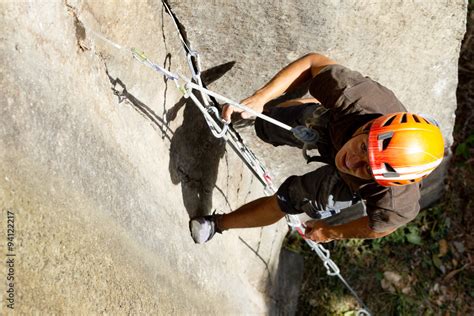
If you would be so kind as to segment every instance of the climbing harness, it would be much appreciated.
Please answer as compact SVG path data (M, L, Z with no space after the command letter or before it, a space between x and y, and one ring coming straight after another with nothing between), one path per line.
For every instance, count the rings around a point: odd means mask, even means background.
M184 33L184 29L165 0L162 1L163 6L170 17L178 33L192 76L191 80L179 74L174 73L153 62L142 52L134 48L128 49L113 42L101 35L93 31L92 32L107 43L118 49L125 49L132 53L134 59L164 76L169 80L173 81L177 88L185 98L190 98L195 104L203 115L214 137L224 139L264 187L264 191L267 196L274 195L276 190L273 184L272 178L264 165L244 143L242 138L229 123L221 119L218 100L252 114L266 121L293 133L296 138L307 144L315 144L319 139L319 134L313 129L306 126L297 126L293 128L268 116L258 112L242 104L236 102L206 88L201 78L200 56L197 51L193 50ZM330 252L320 244L305 237L304 231L305 227L298 216L289 214L285 216L289 227L299 233L308 245L320 258L329 276L337 276L355 298L361 307L357 315L370 315L368 308L348 283L342 276L338 267L330 257ZM195 95L196 90L200 94L202 101Z

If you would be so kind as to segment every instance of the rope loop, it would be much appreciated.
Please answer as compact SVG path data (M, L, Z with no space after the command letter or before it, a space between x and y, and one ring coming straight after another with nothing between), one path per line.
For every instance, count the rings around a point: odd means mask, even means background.
M340 274L340 270L337 265L336 265L332 259L328 259L328 260L324 262L324 265L327 270L327 274L330 276L335 276Z
M322 258L326 259L324 260L329 260L330 256L330 251L328 249L324 248L324 246L320 244L317 244L317 247L320 251L322 255Z

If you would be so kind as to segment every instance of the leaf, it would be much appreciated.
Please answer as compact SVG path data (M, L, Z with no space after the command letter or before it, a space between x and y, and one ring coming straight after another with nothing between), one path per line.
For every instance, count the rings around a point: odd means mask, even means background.
M399 274L395 272L391 271L387 271L383 273L385 279L392 284L396 285L397 286L399 285L402 278L403 277Z
M439 241L439 252L438 257L442 257L446 255L448 251L448 244L446 240L444 239L443 239Z
M452 271L448 273L445 277L443 281L445 282L449 282L454 276L463 270L469 265L467 264L462 267L458 269Z
M453 243L455 247L456 250L461 254L465 252L465 247L463 243L462 242L454 241Z
M418 231L414 230L411 230L406 236L408 242L409 242L416 245L422 245L422 241L421 236L420 236Z
M375 276L378 281L381 281L383 278L383 274L379 271L375 273Z
M411 291L412 290L410 286L407 286L405 287L401 290L403 294L408 295Z
M466 143L471 146L473 146L474 144L474 134L472 134L465 140L465 144Z
M434 265L435 265L439 270L442 264L441 261L438 257L433 255L432 260Z
M443 265L441 260L437 255L433 254L432 257L433 264L443 273L445 273L446 269L444 265Z
M461 143L456 147L455 154L457 156L461 156L465 159L468 159L469 157L469 152L468 147L466 143Z

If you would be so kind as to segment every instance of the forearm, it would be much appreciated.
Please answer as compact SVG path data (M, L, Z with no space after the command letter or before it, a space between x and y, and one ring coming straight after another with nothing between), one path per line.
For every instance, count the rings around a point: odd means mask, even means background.
M385 232L376 232L371 229L370 230L368 216L356 220L342 225L334 226L327 226L323 227L323 234L332 239L338 240L339 239L344 239L357 238L368 239L379 238L387 235L393 232L393 229Z
M256 92L256 94L260 94L268 101L273 99L287 92L292 90L292 89L316 76L323 67L330 64L334 64L335 62L326 56L314 53L310 53L295 61L290 64L277 73L268 83Z

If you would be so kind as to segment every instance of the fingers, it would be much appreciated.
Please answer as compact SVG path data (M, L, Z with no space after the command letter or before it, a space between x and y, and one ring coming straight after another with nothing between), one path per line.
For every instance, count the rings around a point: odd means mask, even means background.
M326 229L325 231L325 225L322 221L310 220L305 223L306 227L305 232L305 237L319 243L325 243L334 240L330 235Z
M305 237L311 239L314 229L315 228L310 227L306 227L305 230Z
M241 117L244 119L248 119L252 117L254 115L248 112L243 111L241 114Z
M234 108L228 104L225 104L223 107L222 113L222 117L226 122L230 123L231 119L231 116L234 111Z
M230 122L231 120L231 116L234 112L237 113L241 113L241 117L244 119L248 119L254 116L254 115L239 108L234 107L228 104L223 105L222 117L225 121ZM256 111L257 112L261 113L263 110L264 99L255 95L252 96L241 101L241 104L246 106Z
M315 221L307 221L305 224L305 237L312 239L313 238L311 238L314 232L315 228Z
M222 117L226 122L230 122L231 121L231 117L233 113L241 113L241 117L244 119L248 119L248 118L252 117L252 114L244 111L244 110L234 107L228 104L225 104L223 107L222 113Z

